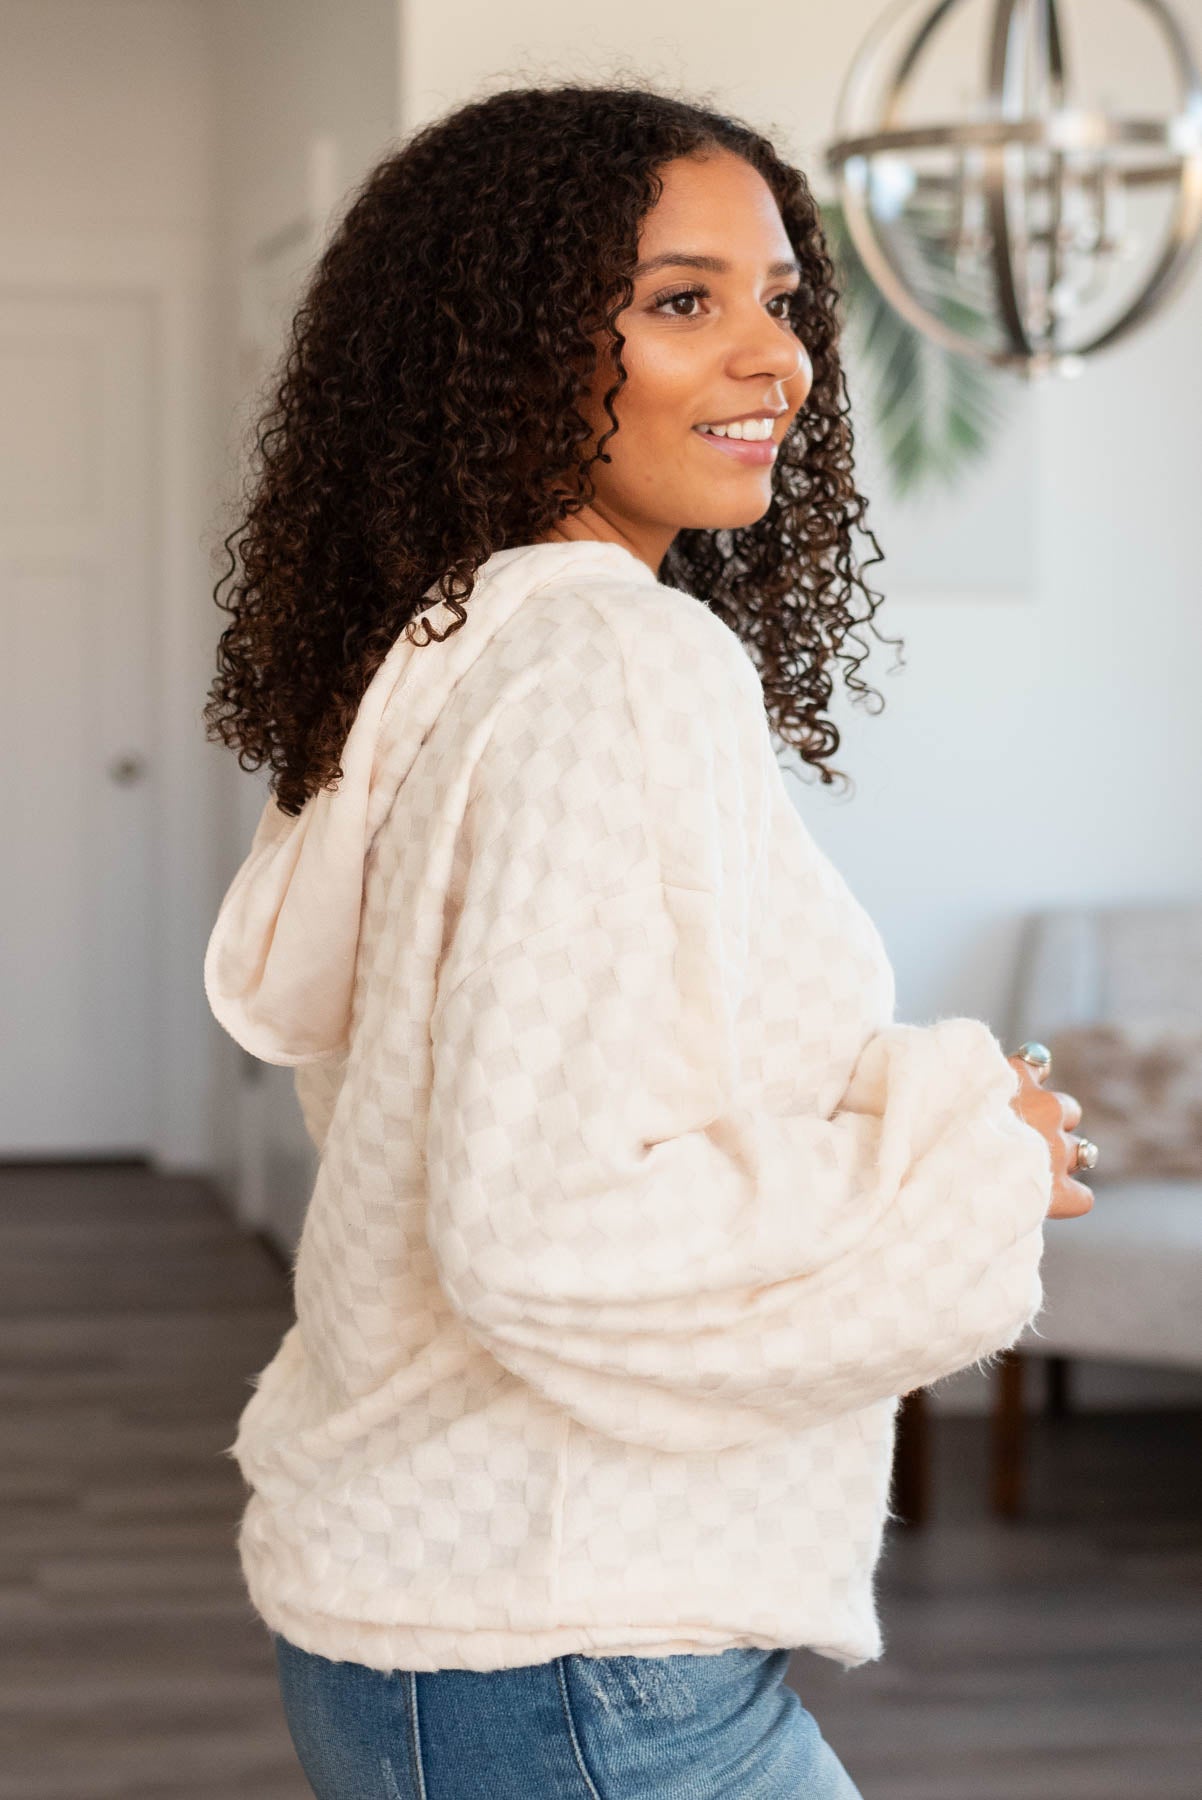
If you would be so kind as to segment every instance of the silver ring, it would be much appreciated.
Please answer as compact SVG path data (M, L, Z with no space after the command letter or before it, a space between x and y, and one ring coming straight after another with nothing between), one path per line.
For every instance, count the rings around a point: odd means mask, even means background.
M1096 1166L1100 1154L1098 1145L1086 1137L1077 1137L1076 1142L1076 1157L1073 1167L1091 1170Z
M1036 1041L1028 1041L1023 1043L1015 1054L1030 1065L1039 1074L1049 1076L1051 1071L1052 1057L1050 1050L1044 1045Z

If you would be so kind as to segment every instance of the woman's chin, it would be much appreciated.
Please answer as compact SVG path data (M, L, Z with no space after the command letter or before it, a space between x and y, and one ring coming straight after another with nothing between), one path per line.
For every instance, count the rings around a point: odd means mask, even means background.
M735 529L753 524L764 516L773 501L770 485L764 483L758 493L753 490L741 496L727 494L720 497L715 496L709 503L699 502L691 509L692 515L683 528L708 530Z

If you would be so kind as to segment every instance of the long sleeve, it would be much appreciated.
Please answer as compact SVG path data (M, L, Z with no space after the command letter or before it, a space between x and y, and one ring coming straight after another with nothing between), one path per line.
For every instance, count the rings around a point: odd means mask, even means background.
M616 635L613 668L590 674L584 719L560 740L563 767L531 776L518 748L538 726L513 706L481 763L471 833L491 853L465 883L462 922L502 885L525 896L502 933L466 928L473 955L454 961L434 1010L427 1160L429 1241L441 1287L466 1327L505 1368L584 1425L634 1444L687 1452L745 1445L778 1428L802 1428L938 1379L1015 1341L1042 1301L1039 1266L1052 1172L1044 1141L1008 1105L1019 1079L984 1021L951 1017L926 1026L892 1024L868 1038L834 1112L781 1113L749 1100L738 1052L738 1021L755 979L756 904L771 846L775 769L757 674L717 621L699 611L670 672L653 633ZM567 792L586 808L593 836L564 840L551 899L539 913L541 885L520 876L534 809ZM600 743L606 745L604 790L587 788Z

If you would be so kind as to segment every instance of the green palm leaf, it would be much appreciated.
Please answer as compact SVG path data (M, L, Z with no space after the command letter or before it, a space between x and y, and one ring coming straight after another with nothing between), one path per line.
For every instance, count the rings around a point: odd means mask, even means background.
M1007 412L999 373L991 366L945 350L903 318L883 295L857 255L840 203L831 200L820 207L827 246L840 278L847 329L868 373L867 401L883 452L887 474L894 493L904 498L936 482L953 488L967 463L985 455ZM949 254L934 238L933 222L916 209L907 212L908 237L893 237L894 253L903 260L909 286L924 307L967 336L982 336L990 323L987 305L954 272Z

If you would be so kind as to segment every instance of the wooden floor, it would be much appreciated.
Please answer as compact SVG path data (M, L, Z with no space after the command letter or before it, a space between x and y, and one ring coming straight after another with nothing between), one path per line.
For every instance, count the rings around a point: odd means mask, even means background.
M311 1800L283 1724L269 1639L244 1598L233 1540L244 1489L227 1447L252 1374L267 1362L291 1316L287 1272L263 1245L238 1233L203 1183L158 1179L137 1166L0 1168L0 1800ZM877 1582L888 1650L882 1661L850 1672L805 1650L794 1654L789 1677L869 1800L1201 1800L1202 1785L1202 1419L1191 1413L1033 1420L1027 1518L1003 1525L986 1514L986 1435L982 1420L934 1417L934 1517L924 1528L891 1528Z

